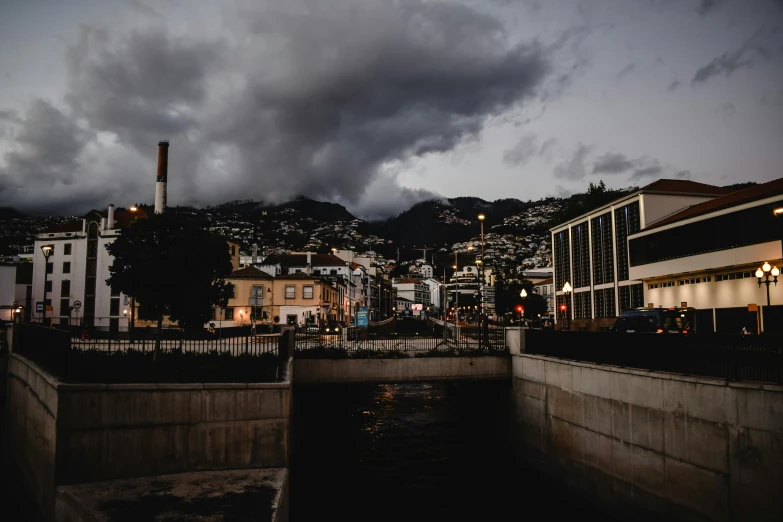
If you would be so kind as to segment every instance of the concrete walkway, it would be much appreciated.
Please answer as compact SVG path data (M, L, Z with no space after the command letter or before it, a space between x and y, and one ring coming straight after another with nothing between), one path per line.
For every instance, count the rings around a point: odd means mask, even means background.
M287 500L288 478L286 468L193 472L63 486L57 487L56 512L57 520L65 522L103 522L172 521L176 520L281 522L287 520Z

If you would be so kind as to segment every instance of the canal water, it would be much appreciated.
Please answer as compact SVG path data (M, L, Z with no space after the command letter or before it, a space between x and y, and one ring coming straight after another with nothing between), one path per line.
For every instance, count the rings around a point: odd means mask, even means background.
M416 383L412 384L296 386L294 394L294 434L291 471L291 521L296 522L331 519L345 521L381 521L486 520L587 518L592 515L606 517L533 471L514 464L504 433L508 433L510 395L507 383Z

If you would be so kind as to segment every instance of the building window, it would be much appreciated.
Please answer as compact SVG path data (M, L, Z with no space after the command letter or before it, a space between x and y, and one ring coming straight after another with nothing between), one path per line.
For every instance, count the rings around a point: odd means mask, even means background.
M47 280L45 284L45 292L51 292L52 290L52 282L51 280Z
M60 316L69 315L70 311L70 302L68 298L64 298L60 300Z
M629 280L629 267L628 244L627 237L632 234L639 232L640 228L640 222L639 203L637 201L615 210L615 244L617 255L617 277L618 281Z
M285 288L285 299L295 299L295 286L291 285L287 285Z
M63 262L62 269L62 273L65 274L69 274L71 269L71 263L69 262Z
M313 299L314 295L314 287L311 285L307 285L303 286L303 298L306 299Z
M594 284L600 284L614 282L613 251L611 213L608 212L591 220L592 252L593 274Z
M570 280L570 250L568 230L559 232L554 235L554 253L555 275L555 282L562 287L563 283Z
M224 320L233 320L234 318L234 307L226 307L224 313Z
M47 262L46 269L46 273L49 274L53 274L53 266L54 266L53 262Z
M70 285L71 281L69 280L62 280L61 283L61 297L69 296L70 294Z
M111 298L110 301L110 310L109 315L112 316L119 316L120 302L119 298Z
M235 292L236 294L236 288L234 284L230 284L229 292L229 296L230 298L234 298L236 297Z
M337 269L331 269L330 271L330 275L337 275Z
M64 245L64 249L63 254L66 255L71 255L72 251L72 244L70 243L65 243Z

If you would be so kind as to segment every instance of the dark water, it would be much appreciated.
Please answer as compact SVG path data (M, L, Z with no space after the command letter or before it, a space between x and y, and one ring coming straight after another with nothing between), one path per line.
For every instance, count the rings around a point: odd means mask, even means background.
M533 472L514 463L504 436L508 432L509 392L506 384L482 383L420 383L399 385L324 385L316 387L295 386L294 407L294 438L291 473L291 520L297 522L331 519L345 521L408 521L461 520L561 519L578 516L582 519L599 513Z

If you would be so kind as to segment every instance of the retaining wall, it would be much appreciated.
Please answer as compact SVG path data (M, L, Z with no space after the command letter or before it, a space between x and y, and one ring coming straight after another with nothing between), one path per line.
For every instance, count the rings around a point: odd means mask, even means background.
M544 470L554 472L561 480L610 506L637 514L644 512L692 520L783 520L783 387L663 374L520 354L512 356L513 387L516 404L517 433L524 456Z
M87 385L60 383L22 356L13 354L9 360L8 433L11 454L40 501L45 515L52 518L55 485L191 471L288 466L291 404L290 382L250 384L159 384Z
M435 357L392 359L294 359L294 364L297 383L383 382L390 383L425 381L494 379L509 379L511 368L509 357L493 356L471 357Z

